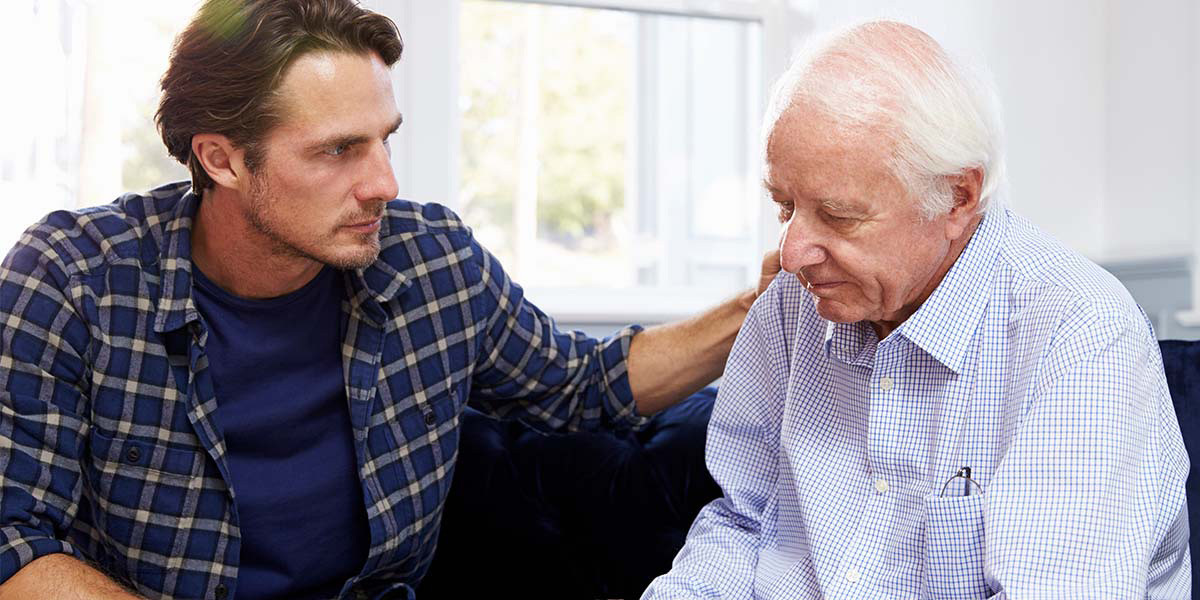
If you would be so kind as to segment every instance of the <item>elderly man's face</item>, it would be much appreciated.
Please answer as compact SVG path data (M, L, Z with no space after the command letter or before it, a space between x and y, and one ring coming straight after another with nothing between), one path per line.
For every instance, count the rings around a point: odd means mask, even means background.
M785 111L768 140L766 185L779 209L782 226L780 244L782 267L808 284L820 316L835 322L871 321L881 338L910 316L936 287L957 256L951 245L961 228L951 227L946 216L926 221L920 214L919 203L890 171L887 163L892 149L882 136L865 134L849 138L838 132L821 112L799 104Z

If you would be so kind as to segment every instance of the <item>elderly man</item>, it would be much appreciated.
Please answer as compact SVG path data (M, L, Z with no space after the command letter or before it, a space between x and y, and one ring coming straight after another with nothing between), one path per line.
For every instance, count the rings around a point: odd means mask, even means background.
M1191 585L1184 483L1189 468L1151 329L1139 307L1112 277L997 203L1004 171L999 118L990 90L954 65L933 39L906 25L880 21L853 28L811 46L778 85L766 126L766 185L779 209L783 272L753 307L732 352L708 434L708 465L725 494L702 510L670 572L654 581L645 598L1185 598Z
M402 53L394 23L347 0L208 0L175 43L157 119L168 151L191 169L192 181L165 185L144 195L128 194L108 206L53 214L27 231L0 271L0 598L130 598L134 597L236 599L409 597L429 566L456 460L461 413L469 398L493 416L519 417L558 430L630 427L718 376L755 289L690 321L648 329L631 327L604 341L562 331L530 302L460 220L444 207L397 200L387 141L401 124L389 70Z

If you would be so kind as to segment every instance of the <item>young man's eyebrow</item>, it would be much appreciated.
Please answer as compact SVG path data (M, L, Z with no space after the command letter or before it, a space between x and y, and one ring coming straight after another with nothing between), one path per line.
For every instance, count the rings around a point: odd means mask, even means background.
M336 135L319 141L309 146L309 151L317 151L332 147L341 146L348 146L363 143L372 139L372 136L360 134L345 134L343 135ZM385 138L397 132L403 122L403 115L399 114L395 120L393 125L387 133L383 137Z

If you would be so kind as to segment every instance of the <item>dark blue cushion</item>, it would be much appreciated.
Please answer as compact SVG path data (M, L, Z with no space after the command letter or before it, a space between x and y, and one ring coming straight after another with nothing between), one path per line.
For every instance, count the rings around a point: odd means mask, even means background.
M1163 340L1160 344L1166 376L1183 439L1190 458L1194 461L1200 448L1200 341ZM1195 528L1200 526L1200 479L1193 463L1186 485L1188 504L1189 525L1194 529L1190 541L1191 556L1194 565L1200 550L1200 537L1194 534ZM1193 577L1193 598L1200 598L1200 578Z
M438 547L428 573L418 591L418 598L512 597L533 598L637 598L654 577L667 571L699 509L720 493L704 465L705 437L716 389L707 388L655 416L645 430L620 434L604 433L543 434L517 422L498 422L470 409L464 413L458 463L444 514Z

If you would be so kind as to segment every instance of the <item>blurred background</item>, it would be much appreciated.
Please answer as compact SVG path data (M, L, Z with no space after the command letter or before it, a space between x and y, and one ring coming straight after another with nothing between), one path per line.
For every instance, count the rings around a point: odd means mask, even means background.
M1018 211L1121 278L1149 314L1161 338L1200 338L1200 286L1190 274L1200 255L1200 4L1189 0L907 0L368 0L362 3L395 19L407 44L393 81L405 122L392 150L402 198L446 204L461 214L537 304L568 326L602 334L626 322L652 323L684 316L732 294L755 280L762 251L774 245L778 227L760 187L760 117L771 85L798 46L813 33L867 18L890 17L919 26L961 57L991 72L1004 104L1010 171L1007 201ZM186 178L186 170L167 156L152 122L171 42L198 6L199 0L12 0L0 5L0 46L9 83L0 100L0 249L11 248L26 227L51 210L108 203L121 194Z

